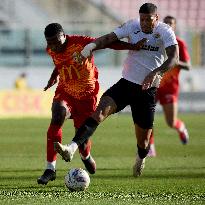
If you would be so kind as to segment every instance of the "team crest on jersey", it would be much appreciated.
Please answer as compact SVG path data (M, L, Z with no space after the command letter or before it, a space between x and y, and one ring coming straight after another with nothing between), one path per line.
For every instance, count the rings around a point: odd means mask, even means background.
M136 34L137 34L141 31L137 31L135 32L133 33Z
M126 24L124 23L120 25L119 28L121 28Z
M156 33L152 36L154 36L154 38L160 38L162 36L158 33Z

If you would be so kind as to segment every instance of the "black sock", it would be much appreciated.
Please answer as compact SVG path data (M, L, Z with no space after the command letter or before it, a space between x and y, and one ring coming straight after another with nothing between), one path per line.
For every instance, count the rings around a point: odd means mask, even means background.
M73 141L78 144L78 146L82 145L86 140L90 138L96 129L99 124L97 121L90 117L88 118L87 118L85 122L82 125L77 131L75 135L75 136L72 141Z
M138 150L138 154L141 159L144 159L147 155L149 151L150 147L150 143L145 149L140 148L137 144Z

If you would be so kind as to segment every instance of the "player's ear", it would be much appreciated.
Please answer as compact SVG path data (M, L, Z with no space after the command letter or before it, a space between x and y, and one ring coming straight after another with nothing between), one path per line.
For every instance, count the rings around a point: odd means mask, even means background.
M66 40L66 36L64 32L62 36L61 34L61 38L60 36L61 39L61 41L63 44Z

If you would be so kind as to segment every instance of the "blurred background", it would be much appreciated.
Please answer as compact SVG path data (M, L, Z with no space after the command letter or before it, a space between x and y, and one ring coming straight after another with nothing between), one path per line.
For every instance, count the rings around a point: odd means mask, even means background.
M138 11L140 6L146 2L151 2L157 4L161 21L167 15L175 16L177 20L177 35L186 41L191 58L192 70L188 72L182 70L180 80L181 84L180 91L179 111L184 112L205 112L205 4L205 0L153 0L149 1L139 0L0 0L0 74L1 78L0 83L0 117L21 116L46 116L50 115L50 105L52 98L54 89L45 93L43 89L47 82L54 67L52 61L45 51L46 45L43 32L46 25L52 22L58 22L63 26L67 34L74 34L87 35L97 37L112 31L115 27L132 18L138 18ZM106 89L121 77L122 63L126 55L125 51L115 51L107 49L95 53L95 60L96 64L99 68L99 76L102 90ZM156 109L160 112L160 106Z

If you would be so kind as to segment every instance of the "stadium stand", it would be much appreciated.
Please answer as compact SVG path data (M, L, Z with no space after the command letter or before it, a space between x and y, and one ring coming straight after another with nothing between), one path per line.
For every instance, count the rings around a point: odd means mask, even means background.
M146 2L154 2L158 7L161 19L166 15L171 15L176 16L178 23L178 34L187 42L189 51L191 55L192 64L194 68L200 68L204 71L205 59L205 0L151 0L65 0L0 0L0 67L17 67L19 68L30 67L34 68L51 66L52 63L45 53L45 42L43 32L44 26L51 22L58 22L62 24L68 34L82 34L97 37L111 31L118 25L131 18L137 18L140 5ZM122 63L125 52L115 52L107 50L95 54L96 61L99 67L119 67Z
M203 0L170 0L154 0L150 1L140 0L134 1L136 0L101 0L101 2L104 2L109 8L112 4L112 9L113 9L119 12L120 10L120 15L122 15L124 20L131 18L135 18L137 14L137 12L140 6L141 5L146 2L151 2L155 3L158 7L159 8L159 12L162 18L167 15L169 14L174 16L178 19L180 23L185 25L188 27L194 28L198 30L204 30L205 28L205 22L204 24L205 16L205 1Z

